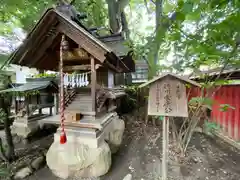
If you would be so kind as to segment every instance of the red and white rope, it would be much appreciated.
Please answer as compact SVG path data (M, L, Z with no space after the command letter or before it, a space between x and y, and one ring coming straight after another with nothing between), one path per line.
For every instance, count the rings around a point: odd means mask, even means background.
M60 116L61 116L60 118L61 122L60 127L61 125L61 136L60 143L63 144L66 142L66 138L64 126L65 116L64 111L65 107L63 106L65 106L64 99L64 80L63 65L63 61L64 51L67 49L65 49L67 44L66 44L65 40L65 36L63 34L60 47L60 60L59 64L60 78Z

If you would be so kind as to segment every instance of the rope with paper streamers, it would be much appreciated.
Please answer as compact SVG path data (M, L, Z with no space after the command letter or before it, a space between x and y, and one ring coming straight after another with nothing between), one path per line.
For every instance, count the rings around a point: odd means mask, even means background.
M61 129L60 140L60 144L65 144L67 141L67 139L64 127L65 116L64 111L64 93L64 82L63 65L63 61L64 53L67 49L68 51L68 43L65 39L65 36L63 35L61 40L60 51L60 61L59 65L60 77L60 117L61 123L60 125Z
M70 86L71 87L80 87L87 86L89 84L88 75L89 73L90 75L91 71L83 73L77 74L79 73L75 74L76 73L72 74L64 73L64 86L66 87Z

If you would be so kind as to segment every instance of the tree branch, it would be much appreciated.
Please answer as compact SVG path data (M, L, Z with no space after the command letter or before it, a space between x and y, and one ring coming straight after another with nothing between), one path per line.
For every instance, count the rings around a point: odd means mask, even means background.
M149 11L147 0L144 0L144 3L147 10L148 14L150 14L150 9Z
M156 1L152 0L150 0L152 3L156 5L156 2L157 0Z

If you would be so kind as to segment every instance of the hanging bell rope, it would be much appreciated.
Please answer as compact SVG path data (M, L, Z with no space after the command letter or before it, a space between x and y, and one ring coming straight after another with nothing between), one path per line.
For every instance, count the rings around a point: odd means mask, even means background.
M68 43L65 39L65 36L63 35L61 40L60 51L60 60L59 64L60 78L60 115L61 121L60 125L61 129L60 140L60 144L65 144L67 141L67 139L64 127L65 116L64 111L64 104L65 106L64 99L64 79L63 68L63 64L64 50L65 52L68 48Z

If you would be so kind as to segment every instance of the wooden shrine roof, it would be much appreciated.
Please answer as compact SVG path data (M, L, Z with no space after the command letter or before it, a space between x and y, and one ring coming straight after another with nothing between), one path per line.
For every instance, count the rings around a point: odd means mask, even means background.
M25 92L41 90L45 89L49 87L51 87L56 90L54 91L57 92L58 90L58 85L52 81L40 80L42 81L30 81L20 86L15 87L7 89L0 91L0 93L17 92Z
M158 80L162 79L168 76L178 79L178 80L188 84L193 85L199 87L200 87L200 84L199 84L194 81L190 80L183 76L178 76L174 74L170 73L164 73L159 76L157 76L143 84L140 85L139 88L142 88L147 86L153 83Z
M102 64L116 72L130 72L135 70L135 66L134 62L132 58L132 53L125 54L125 56L119 57L114 50L107 46L104 42L104 37L101 40L95 37L84 27L79 25L66 15L53 8L49 8L44 14L24 41L22 45L12 54L10 58L9 63L45 70L51 70L55 71L58 70L59 56L60 43L62 34L65 34L68 38L70 49L77 48L82 48L86 53L91 55L96 59ZM86 64L86 61L79 59L79 61L75 61L75 65ZM107 40L105 40L107 44Z
M236 80L240 79L240 68L232 68L228 67L224 70L223 70L221 74L220 73L222 68L217 68L210 70L206 71L202 71L198 73L191 75L190 79L197 81L200 81L208 79L209 80L214 80L219 77L221 79Z

